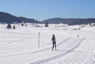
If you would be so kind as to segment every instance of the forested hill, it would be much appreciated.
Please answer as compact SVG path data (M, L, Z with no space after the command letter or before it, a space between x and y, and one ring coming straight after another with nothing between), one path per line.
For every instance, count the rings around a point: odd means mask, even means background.
M85 19L79 18L67 18L69 19L63 18L50 18L52 19L47 19L43 21L42 22L42 23L46 23L47 22L51 24L57 24L62 23L72 25L78 25L76 24L80 25L78 24L84 24L95 23L95 18L89 18ZM17 17L8 13L2 12L0 12L0 23L21 23L22 21L26 23L26 22L29 23L40 23L40 22L34 19L22 17Z
M67 18L69 19L61 18L51 18L53 19L48 19L41 22L43 23L47 22L51 24L57 24L62 23L71 25L84 24L95 23L95 18L89 18L85 19L79 18Z
M23 17L17 17L8 13L2 12L0 12L0 23L21 23L23 19L23 23L24 22L36 23L40 22L34 19L27 18Z

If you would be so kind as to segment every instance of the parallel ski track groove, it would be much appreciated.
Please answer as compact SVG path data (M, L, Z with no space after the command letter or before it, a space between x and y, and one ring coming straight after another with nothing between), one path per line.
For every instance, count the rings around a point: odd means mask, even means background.
M1 57L6 57L15 56L28 54L40 52L46 50L51 49L51 47L41 50L36 51L28 53L17 54L13 55L4 56L0 56ZM68 38L64 40L58 44L57 45L57 46L66 41L71 38Z
M82 39L78 42L79 43L75 45L75 46L64 53L57 55L53 57L47 58L49 59L43 59L29 64L42 64L49 61L63 56L70 53L71 52L75 49L80 45L82 41L84 41L85 38ZM69 39L70 38L66 39L65 41ZM63 42L59 43L58 45L62 43Z

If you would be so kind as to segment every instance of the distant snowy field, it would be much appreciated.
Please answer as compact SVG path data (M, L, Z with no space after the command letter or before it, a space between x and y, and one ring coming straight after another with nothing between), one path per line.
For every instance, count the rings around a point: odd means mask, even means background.
M19 24L15 24L16 28L17 29L7 29L7 24L0 24L0 64L32 64L34 62L39 61L41 60L50 58L52 60L47 61L44 63L42 64L94 64L95 60L95 55L94 57L95 51L95 27L92 27L88 26L84 27L79 30L74 30L72 29L77 28L81 27L79 25L73 26L66 26L66 27L61 24L50 24L49 27L44 27L44 24L27 24L27 26L22 26ZM55 34L56 38L57 44L61 44L57 47L57 51L51 51L51 49L47 49L52 47L52 43L51 39L53 34ZM59 54L64 53L69 50L70 48L72 51L71 51L67 54L66 55L54 58L51 58L57 55L61 55ZM83 38L85 38L86 39L82 41L80 45L73 50L73 47L78 44L78 42ZM38 49L38 37L40 34L40 46ZM68 37L69 39L67 41L63 41L67 39ZM76 36L79 35L79 38ZM59 43L63 42L62 44ZM13 23L12 26L14 25Z
M51 43L51 38L54 33L57 39L57 42L59 42L64 39L68 37L63 33L65 32L59 31L61 29L57 28L53 27L55 26L47 27L43 27L43 25L36 25L28 24L28 26L22 26L19 24L16 25L16 29L8 29L6 28L7 24L3 25L1 23L0 28L0 56L4 56L17 54L28 53L33 51L38 50L38 35L40 31L40 48L42 48L51 47L52 41Z

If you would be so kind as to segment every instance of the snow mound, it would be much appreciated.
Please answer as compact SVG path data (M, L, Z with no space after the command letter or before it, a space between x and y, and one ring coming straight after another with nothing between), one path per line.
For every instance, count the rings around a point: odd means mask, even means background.
M40 27L42 26L36 25L31 26L34 27Z

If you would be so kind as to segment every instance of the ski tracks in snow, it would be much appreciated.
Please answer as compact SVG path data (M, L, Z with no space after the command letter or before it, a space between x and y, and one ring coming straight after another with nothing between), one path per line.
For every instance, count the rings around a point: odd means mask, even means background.
M29 64L43 64L52 60L57 59L67 54L68 54L73 51L80 46L80 45L85 38L80 38L74 39L73 37L73 42L77 42L77 44L76 45L65 52L55 56L45 59L43 59ZM69 38L65 40L58 44L57 47L63 46L62 45L62 44L70 42L72 42L72 38ZM45 50L47 50L46 48ZM49 48L48 47L48 49L49 49Z

